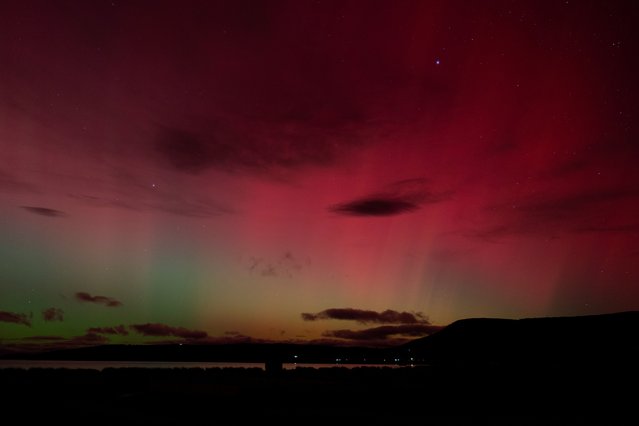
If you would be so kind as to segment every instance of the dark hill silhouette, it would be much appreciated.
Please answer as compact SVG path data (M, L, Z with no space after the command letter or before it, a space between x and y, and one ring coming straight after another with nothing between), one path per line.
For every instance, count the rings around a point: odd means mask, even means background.
M483 318L459 320L438 332L426 337L415 340L404 345L405 352L418 359L437 364L462 364L485 363L494 365L523 363L552 364L586 364L608 362L634 362L639 354L639 311L576 317L531 318L516 320Z

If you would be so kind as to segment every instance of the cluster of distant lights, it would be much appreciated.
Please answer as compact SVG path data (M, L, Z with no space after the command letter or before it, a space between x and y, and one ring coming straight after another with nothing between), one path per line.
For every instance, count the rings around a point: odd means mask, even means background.
M336 358L334 363L347 362L348 362L348 358L341 359L343 358ZM398 363L402 360L399 358L395 358L391 360L397 363ZM293 355L295 362L293 363L297 363L298 357L298 355ZM411 363L415 361L414 357L411 357L410 359ZM367 358L363 358L362 362L367 362ZM387 362L387 359L383 359L383 362Z

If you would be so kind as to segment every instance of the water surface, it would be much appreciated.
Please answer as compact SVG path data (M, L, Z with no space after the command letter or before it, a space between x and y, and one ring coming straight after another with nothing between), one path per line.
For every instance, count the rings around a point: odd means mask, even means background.
M264 363L215 362L166 362L144 361L86 361L64 360L0 360L0 368L19 368L24 369L39 368L60 369L58 368L73 369L85 369L102 370L108 368L199 368L203 369L218 368L255 368L264 369ZM307 368L324 368L339 367L351 369L361 367L379 367L396 368L396 365L360 364L314 364L292 363L286 363L282 365L284 369Z

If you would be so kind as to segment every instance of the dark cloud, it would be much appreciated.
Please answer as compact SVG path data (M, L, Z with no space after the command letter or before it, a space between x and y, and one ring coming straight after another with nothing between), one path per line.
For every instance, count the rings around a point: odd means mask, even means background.
M256 338L241 334L237 335L213 336L193 338L188 338L170 339L159 341L154 341L150 344L175 344L204 345L215 345L238 344L263 344L286 343L291 343L293 342L286 341ZM298 344L303 342L294 342Z
M421 337L439 331L442 327L425 324L402 324L404 325L386 326L382 326L360 330L351 330L347 329L326 331L322 334L325 337L361 341L381 341L389 339L393 336L416 337Z
M129 328L140 334L147 336L169 336L178 337L186 339L201 339L206 338L208 335L205 331L191 330L181 327L175 327L159 323L148 323L146 324L140 324L130 325Z
M122 305L122 302L112 298L104 296L93 296L88 293L84 292L76 292L75 295L76 299L83 302L87 302L91 303L102 304L108 307L118 307Z
M87 332L85 335L75 337L70 339L66 342L67 346L88 346L102 344L110 342L107 337L94 333Z
M165 128L161 132L156 144L157 149L168 161L176 170L192 173L198 173L213 165L216 159L213 155L213 148L203 142L200 137L188 132L176 129ZM211 146L216 146L216 144L211 144Z
M578 228L575 230L578 232L582 232L589 233L587 232L598 233L635 233L639 232L639 224L624 224L620 225L605 226L601 225L599 226L595 225L586 227Z
M125 336L130 334L124 325L117 325L119 326L107 327L92 327L87 329L87 333L92 334L98 334L117 335L121 335Z
M329 208L330 211L340 214L354 216L391 216L410 212L419 209L421 205L440 202L445 200L450 196L449 192L438 194L434 194L427 189L428 181L422 178L400 180L390 185L386 191L371 195L351 201L334 205Z
M53 218L58 217L63 217L67 215L64 212L57 210L49 208L33 206L21 206L21 208L31 213L39 215Z
M586 170L593 168L593 163L591 160L581 159L571 159L569 160L560 162L549 170L544 174L542 174L542 177L553 179L564 179L573 175L578 174Z
M303 320L307 321L326 320L330 319L341 320L350 320L359 322L363 324L371 323L388 324L428 324L428 320L423 313L400 312L392 310L386 310L382 312L349 308L330 308L314 314L310 313L302 313L301 315Z
M229 334L225 332L225 335L220 337L212 337L212 336L201 339L192 340L188 343L197 344L227 344L250 343L258 344L265 343L282 343L272 340L266 339L256 338L246 335L242 333L233 334Z
M338 117L320 117L316 114L277 114L267 118L262 110L254 117L211 117L207 123L193 123L179 127L161 127L153 146L163 162L179 172L198 174L210 168L231 172L249 172L276 177L282 173L306 166L328 166L337 162L355 147L367 143L367 139L354 130L351 124L362 119L355 114Z
M59 308L52 307L42 311L42 316L44 321L63 321L64 319L64 312L63 310Z
M295 338L281 339L268 339L252 337L241 333L228 335L226 331L223 336L209 336L205 338L193 339L172 339L159 342L154 340L151 344L173 344L184 343L196 345L213 345L236 344L244 344L248 343L255 344L283 344L306 345L354 346L357 345L357 341L349 341L344 339L334 338L305 339L302 335L295 336ZM387 345L390 340L389 341L381 342L380 346ZM393 339L391 343L396 343L399 339ZM285 334L280 331L280 337Z
M29 336L31 337L26 337L21 340L26 341L36 341L41 342L39 341L46 342L63 341L67 340L67 338L59 336Z
M29 316L25 314L21 314L5 311L0 311L0 322L5 322L25 325L31 327L31 320Z
M373 197L360 199L332 206L330 210L336 213L354 216L387 216L396 215L416 210L420 207L412 202L396 198L385 198Z
M15 339L15 343L2 345L13 352L30 353L36 353L46 351L60 350L99 345L108 343L109 339L94 333L86 333L86 334L69 338L60 336L32 336L19 339Z

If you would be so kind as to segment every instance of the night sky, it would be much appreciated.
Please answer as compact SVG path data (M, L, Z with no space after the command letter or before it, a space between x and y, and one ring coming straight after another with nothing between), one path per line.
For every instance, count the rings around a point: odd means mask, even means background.
M344 344L392 344L425 335L460 318L582 315L639 309L639 144L638 138L639 8L634 1L174 1L95 1L1 1L0 6L0 342L6 348L37 349L103 343L282 341L338 342Z

